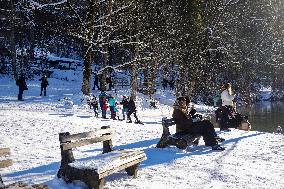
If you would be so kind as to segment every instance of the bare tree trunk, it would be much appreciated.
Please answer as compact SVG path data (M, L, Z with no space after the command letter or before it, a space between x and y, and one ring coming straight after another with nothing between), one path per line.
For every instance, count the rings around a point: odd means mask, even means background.
M131 68L131 82L130 86L131 88L131 92L130 96L135 100L136 99L137 91L137 65L138 64L134 63Z
M84 95L89 95L91 91L90 88L91 90L91 60L92 62L91 53L92 51L91 50L87 50L84 60L84 63L83 78L82 91Z
M104 48L104 60L103 67L105 67L109 65L109 34L110 31L106 30L105 32L106 38L106 44ZM111 20L112 8L113 4L112 0L108 0L108 4L107 9L105 14L109 15L108 16L105 22L106 25L109 26L111 25ZM107 89L106 84L106 72L105 70L102 74L101 81L101 88L102 90L106 90ZM107 28L109 28L108 26Z
M138 86L137 80L138 74L137 75L138 67L137 69L138 65L138 61L137 61L135 61L131 68L131 81L130 85L131 89L130 96L135 100L136 98ZM138 60L139 56L139 48L137 47L136 46L134 59L137 59ZM139 40L137 35L136 40L137 43Z
M14 28L15 22L15 16L16 16L15 12L14 1L12 0L10 1L11 5L11 24L10 41L11 46L10 50L12 55L12 69L15 81L18 77L17 66L17 57L16 50L15 33L15 26Z
M87 38L85 42L84 51L84 61L83 80L82 87L81 91L82 91L84 95L89 95L91 91L91 73L92 53L92 44L94 32L94 25L96 10L96 5L95 0L90 0L89 3L89 8L87 16L87 25L86 34Z

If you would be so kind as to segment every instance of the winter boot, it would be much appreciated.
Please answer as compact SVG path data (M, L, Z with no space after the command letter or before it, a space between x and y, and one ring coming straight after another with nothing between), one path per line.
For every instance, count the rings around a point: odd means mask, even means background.
M221 151L225 150L225 148L220 146L220 145L217 144L217 145L212 146L212 150L216 150Z

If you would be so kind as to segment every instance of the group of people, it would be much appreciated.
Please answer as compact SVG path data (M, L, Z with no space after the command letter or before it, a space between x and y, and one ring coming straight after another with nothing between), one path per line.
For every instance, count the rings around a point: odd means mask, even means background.
M222 106L215 111L216 117L216 121L219 123L221 132L222 131L230 131L230 128L236 128L240 127L241 123L244 121L248 124L248 128L245 130L250 130L250 124L248 121L248 117L244 116L237 112L236 106L236 94L233 94L232 90L232 86L230 83L226 83L228 84L225 84L224 88L221 94Z
M203 120L199 119L198 121L194 121L196 110L189 107L190 101L188 97L178 97L174 105L174 109L172 117L176 123L176 133L180 135L193 134L202 135L206 146L211 146L213 150L222 150L226 149L217 143L224 141L225 139L219 137L216 133L213 124L208 120ZM230 131L229 127L230 128L240 128L241 122L245 120L248 126L249 131L251 127L247 117L248 116L243 116L236 111L236 95L232 93L232 87L230 83L226 83L221 94L222 106L216 110L216 117L220 125L220 131Z
M135 103L133 98L131 97L123 96L122 100L119 102L116 100L114 96L110 94L108 95L105 91L101 91L99 95L98 99L93 95L89 101L89 103L90 107L94 110L96 118L97 116L98 118L98 111L100 107L100 109L102 114L102 118L106 119L108 109L110 112L110 118L114 120L120 119L118 115L119 114L117 106L122 104L122 112L121 110L122 116L122 120L127 120L127 123L132 123L131 115L133 114L133 115L135 119L135 123L142 123L138 118L136 112L137 112Z
M28 89L26 82L25 77L23 74L16 80L16 85L18 86L19 90L18 95L18 99L19 101L23 101L23 93L25 90L29 90ZM46 95L46 91L48 84L49 86L48 80L46 75L44 75L38 80L41 81L41 89L40 96L44 95L45 97Z
M100 74L99 76L96 72L94 75L94 88L93 86L92 90L97 90L95 89L102 90L102 87L99 85L101 85L101 81ZM113 83L112 78L110 75L106 77L107 90L112 90L113 86Z

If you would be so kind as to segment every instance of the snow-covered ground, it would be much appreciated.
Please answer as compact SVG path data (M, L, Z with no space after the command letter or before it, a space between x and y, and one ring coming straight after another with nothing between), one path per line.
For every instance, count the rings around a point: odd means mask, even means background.
M25 101L17 102L17 88L13 80L1 77L0 82L0 147L10 147L12 152L13 166L0 170L5 184L21 181L28 183L44 183L53 189L79 189L83 186L79 184L65 184L61 179L57 179L56 175L60 165L60 151L58 137L58 133L67 131L71 133L85 132L108 124L115 132L113 143L115 149L143 149L148 158L141 164L137 179L130 177L124 172L116 173L106 178L105 188L113 189L122 188L134 189L165 188L171 189L212 188L263 188L284 189L284 136L254 131L248 132L237 130L225 133L221 133L216 129L226 141L221 144L227 148L221 152L213 151L202 142L197 147L190 147L186 150L180 150L173 147L162 149L154 148L162 133L161 119L165 116L170 117L172 112L173 96L171 92L158 91L155 98L159 100L158 109L148 109L148 100L140 94L137 100L139 118L143 121L144 125L128 123L124 121L104 120L95 117L93 112L81 101L80 88L82 84L78 81L70 82L54 79L49 79L50 84L47 92L48 96L44 97L39 96L40 90L40 83L36 80L27 82L29 90L24 92ZM79 148L75 152L75 158L81 158L98 154L102 151L102 144L97 144ZM73 109L64 109L64 97L70 98L74 103ZM127 90L120 90L115 97L120 101L123 94L129 95ZM210 110L203 106L199 106L198 110Z

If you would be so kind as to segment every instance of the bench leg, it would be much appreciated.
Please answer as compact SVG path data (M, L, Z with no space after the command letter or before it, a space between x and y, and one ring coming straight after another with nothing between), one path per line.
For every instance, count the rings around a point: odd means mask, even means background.
M103 189L104 183L105 183L105 179L104 178L100 179L90 178L90 180L86 181L85 181L89 188L92 189Z
M4 185L1 175L0 176L0 188L4 187Z
M100 179L98 174L95 172L91 170L83 170L79 172L78 172L77 176L79 176L79 180L83 181L88 187L90 189L103 189L104 183L104 178L102 178Z
M129 167L125 169L127 173L129 176L133 176L135 179L137 176L137 175L139 164L135 164L135 165Z

